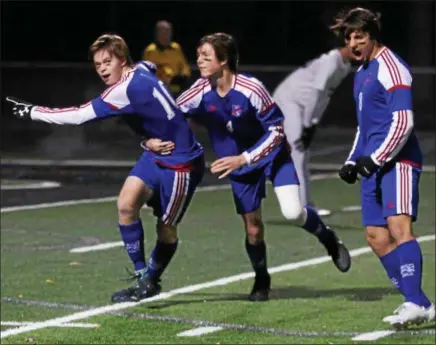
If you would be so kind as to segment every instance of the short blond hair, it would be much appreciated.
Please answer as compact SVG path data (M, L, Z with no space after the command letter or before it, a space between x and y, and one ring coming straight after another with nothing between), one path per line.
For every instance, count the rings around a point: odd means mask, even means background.
M91 58L93 58L96 52L102 49L107 50L111 55L115 55L119 60L125 60L129 64L133 63L132 62L130 55L129 49L124 39L120 36L115 34L111 34L107 33L100 36L93 42L89 48L89 53Z

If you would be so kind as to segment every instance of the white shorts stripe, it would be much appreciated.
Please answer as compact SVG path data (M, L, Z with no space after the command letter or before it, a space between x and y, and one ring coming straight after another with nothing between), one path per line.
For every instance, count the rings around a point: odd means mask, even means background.
M170 222L171 224L175 224L181 213L185 205L186 200L188 195L190 180L190 174L187 172L183 172L184 178L185 183L184 184L184 189L182 192L182 194L179 205L177 206L176 211L174 216L171 220Z
M413 181L412 180L412 168L410 165L402 163L397 163L396 166L396 206L398 214L406 214L411 215L412 213Z
M190 176L188 172L176 172L175 174L171 198L164 215L162 218L163 222L168 225L173 225L176 221L180 215L184 206L185 201L187 197L189 189Z

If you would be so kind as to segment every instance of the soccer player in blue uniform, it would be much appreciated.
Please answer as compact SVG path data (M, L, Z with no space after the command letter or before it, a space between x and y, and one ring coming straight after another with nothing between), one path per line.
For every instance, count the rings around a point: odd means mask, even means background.
M388 276L404 297L405 301L393 314L382 319L395 327L402 327L435 319L435 308L421 288L422 272L422 255L420 247L412 231L412 222L416 221L419 201L419 181L423 160L422 153L414 129L414 117L412 103L412 76L409 66L396 54L381 43L380 16L364 8L356 8L340 15L332 29L343 38L354 54L356 59L362 63L355 76L354 87L358 126L353 146L349 156L339 173L340 177L349 184L355 183L358 175L362 177L360 185L363 224L365 228L367 241L385 269Z
M159 138L163 142L162 147L168 149L175 145L170 154L162 155L145 150L126 179L118 197L118 211L119 229L127 252L134 266L136 282L134 286L113 293L112 302L135 301L158 294L161 289L159 282L161 275L175 253L178 243L177 228L204 173L204 156L203 149L196 139L187 121L164 85L154 74L155 65L144 61L133 65L130 60L128 46L119 35L105 34L98 38L89 48L97 73L108 87L99 97L78 107L62 108L50 108L38 106L10 97L6 99L13 105L13 114L20 118L28 118L49 123L78 125L121 115L135 132L142 136ZM139 211L145 202L152 207L157 218L157 241L147 265L144 252L144 233Z
M268 299L271 279L268 273L264 228L261 215L261 201L265 196L265 178L271 179L283 216L292 223L301 226L317 237L326 248L334 263L340 271L345 272L349 269L351 262L348 251L333 231L324 224L314 209L302 207L299 196L299 183L283 130L283 114L261 82L252 76L237 73L238 53L236 42L232 36L222 33L217 33L201 38L197 48L197 63L202 77L177 98L177 103L186 115L207 129L213 148L219 159L212 163L211 172L220 174L219 178L229 177L237 213L241 215L245 225L246 238L245 247L256 275L254 285L249 297L250 301L263 301ZM146 145L153 150L152 145Z

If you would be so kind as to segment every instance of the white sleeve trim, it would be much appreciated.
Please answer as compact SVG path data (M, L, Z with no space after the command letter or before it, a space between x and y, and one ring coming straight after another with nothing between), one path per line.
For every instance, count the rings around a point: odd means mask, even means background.
M52 108L44 107L36 106L38 107L33 107L30 115L32 120L42 121L43 122L62 125L62 124L79 125L84 123L97 117L91 102L89 102L79 107L59 108Z

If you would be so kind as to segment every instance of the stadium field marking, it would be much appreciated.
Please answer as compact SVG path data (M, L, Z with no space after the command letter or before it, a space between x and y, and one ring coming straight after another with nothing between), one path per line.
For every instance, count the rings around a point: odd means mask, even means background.
M109 196L111 197L96 198L86 199L70 200L57 202L45 203L30 205L24 205L8 207L4 207L0 209L0 213L5 213L21 211L42 209L58 207L79 205L82 204L91 204L98 203L113 202L117 200L117 196ZM198 187L196 192L205 192L221 190L227 190L231 188L231 184L224 184L220 185L216 185L204 186ZM320 174L315 174L311 176L311 180L318 180L330 178L337 178L337 174L329 173L322 173Z
M348 206L341 208L342 213L343 212L352 212L361 211L361 206L359 205L350 205L352 206Z
M65 323L55 326L58 327L63 327L82 328L95 328L100 327L100 324L90 323ZM35 322L26 322L6 321L0 321L0 326L27 326L35 324Z
M213 327L221 327L226 330L243 331L267 334L272 334L278 336L292 336L301 338L316 337L352 337L362 334L358 332L337 331L333 332L317 331L301 331L285 329L266 328L259 326L253 326L242 324L234 324L187 318L175 316L167 316L142 313L116 312L109 312L108 315L110 315L134 319L157 321L179 324L185 324L204 327L206 326ZM33 300L26 300L21 298L9 297L2 297L0 302L7 303L12 303L30 306L37 306L49 308L49 309L60 308L68 310L85 310L91 308L91 306L68 304L53 302ZM396 334L417 335L436 335L435 329L415 329L413 330L404 330L396 332Z
M219 331L223 329L222 327L206 326L204 327L200 327L181 332L176 335L179 337L193 337L208 334L213 333Z
M96 245L79 247L69 250L70 253L82 253L94 251L99 251L117 247L121 247L125 244L121 241L117 241L115 242L110 242L98 244Z
M0 338L4 338L15 335L54 326L65 323L86 319L90 317L100 315L133 307L143 304L170 298L177 295L195 292L203 289L220 286L224 286L236 282L254 277L254 272L248 272L203 283L191 285L165 292L153 297L135 302L126 302L108 305L74 313L66 316L55 318L29 325L1 332ZM313 266L319 264L331 261L330 256L323 256L293 263L286 264L270 268L268 273L275 273L294 270L303 267ZM370 247L363 247L350 251L350 255L353 257L371 252ZM419 237L416 241L421 242L435 240L436 236L434 234Z
M34 189L40 189L59 188L61 185L61 183L53 181L46 181L30 182L31 180L27 183L25 183L19 184L21 183L13 184L6 184L2 183L0 186L0 190L15 190Z
M372 341L380 339L396 333L396 331L390 330L379 330L381 331L376 331L364 333L358 335L351 338L351 340L358 341Z

